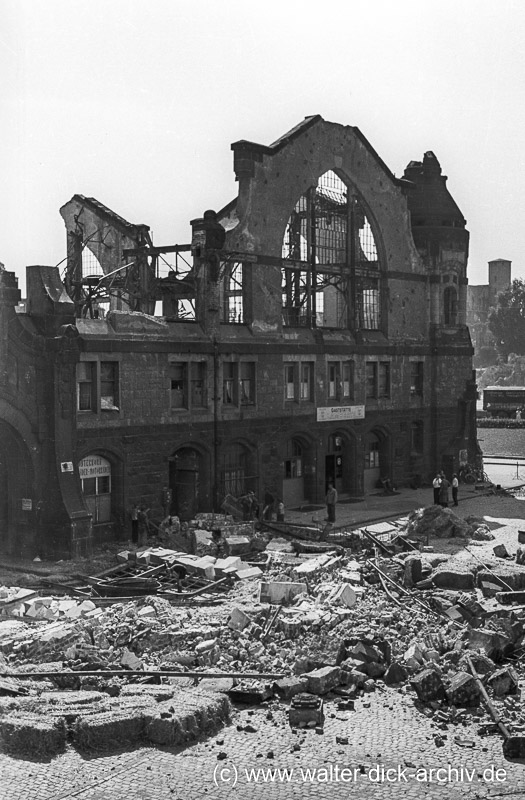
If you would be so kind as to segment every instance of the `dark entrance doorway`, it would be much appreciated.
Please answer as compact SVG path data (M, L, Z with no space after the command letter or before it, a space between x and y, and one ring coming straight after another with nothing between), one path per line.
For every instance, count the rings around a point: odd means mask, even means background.
M334 484L335 488L339 494L344 490L344 442L342 436L335 434L329 436L328 451L325 457L325 492L330 482Z
M198 452L190 448L183 448L177 451L170 461L169 478L169 485L172 492L172 508L169 510L183 520L192 519L199 510L199 479L200 457Z

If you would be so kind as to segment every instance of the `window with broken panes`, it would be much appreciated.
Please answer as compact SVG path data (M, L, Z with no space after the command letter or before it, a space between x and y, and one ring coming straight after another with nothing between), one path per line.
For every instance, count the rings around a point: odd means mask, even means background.
M300 400L310 402L314 400L314 362L300 362Z
M119 365L118 362L100 362L100 404L101 410L118 410L119 405L118 388Z
M193 408L206 406L206 362L194 361L190 363L190 391L191 407Z
M341 328L379 329L381 323L380 278L378 251L371 223L360 198L330 169L297 202L286 226L282 251L282 312L284 325Z
M77 407L79 411L96 411L95 391L96 379L96 362L80 362L77 366Z
M240 362L239 367L239 393L241 405L251 405L255 404L255 391L256 387L255 368L255 362Z
M236 387L237 363L233 362L223 362L223 404L231 406L237 403Z
M291 401L296 399L295 388L296 363L290 363L284 365L284 380L285 396L285 400Z
M221 309L222 307L222 322L232 324L236 323L239 324L244 322L243 289L243 264L238 262L223 264L221 270L223 274L221 282L222 298Z
M183 409L188 407L187 396L187 386L186 382L187 370L187 363L171 363L169 366L170 390L170 407L173 409Z

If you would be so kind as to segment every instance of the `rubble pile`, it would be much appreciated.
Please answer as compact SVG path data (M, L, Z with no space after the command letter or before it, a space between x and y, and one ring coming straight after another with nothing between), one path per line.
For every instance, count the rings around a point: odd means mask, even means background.
M226 688L233 700L258 703L275 696L285 703L302 696L297 708L315 707L303 696L336 697L350 709L356 695L377 691L397 691L410 696L424 714L432 717L440 728L463 722L469 714L482 721L484 714L479 688L465 655L470 654L475 669L506 720L515 724L525 722L519 705L508 700L518 696L521 676L520 655L525 652L525 609L502 606L495 597L484 597L484 562L457 561L442 553L398 550L396 556L371 559L338 548L315 554L294 553L288 544L280 549L269 549L266 569L243 579L243 564L238 554L220 562L209 555L182 553L160 548L147 548L133 556L149 567L164 563L182 563L208 577L234 574L234 584L213 606L173 605L167 598L153 595L122 602L17 596L15 588L0 593L19 602L9 606L11 619L0 620L0 649L7 661L0 671L27 671L29 661L63 674L51 677L54 686L99 691L97 713L108 714L107 731L127 718L129 730L150 731L147 713L140 711L142 722L129 723L126 672L159 672L164 685L150 688L170 690L166 671L229 677ZM26 712L39 696L48 704L49 683L38 681L28 685L30 697L10 699L17 707L0 704L0 721ZM446 530L463 531L467 537L473 535L440 509L438 514L431 508L408 519L409 528L430 517L447 522ZM77 713L77 742L99 741L93 731L83 739L83 714ZM151 733L150 741L182 741L171 727L171 733ZM49 748L62 736L49 718ZM122 673L115 676L81 674L93 670ZM165 724L157 721L151 730L164 730ZM520 565L511 565L516 574L525 575ZM16 607L24 612L14 621Z

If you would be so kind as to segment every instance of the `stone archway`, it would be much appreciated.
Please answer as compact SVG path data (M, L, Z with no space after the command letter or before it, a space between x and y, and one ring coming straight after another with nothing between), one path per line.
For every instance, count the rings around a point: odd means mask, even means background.
M391 454L390 450L391 438L389 433L385 430L381 428L374 428L367 433L364 440L364 463L363 486L365 494L370 494L377 490L380 478L385 477L389 477L392 481L391 468Z
M209 476L203 453L190 445L186 445L177 449L169 460L169 485L172 495L170 513L177 515L183 520L192 519L198 511L209 510Z

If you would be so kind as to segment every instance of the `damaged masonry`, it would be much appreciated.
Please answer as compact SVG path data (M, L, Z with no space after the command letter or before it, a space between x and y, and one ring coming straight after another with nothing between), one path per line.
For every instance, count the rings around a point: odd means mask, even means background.
M130 223L95 199L77 194L60 209L66 228L67 256L61 266L28 266L26 299L22 304L13 272L0 272L3 380L0 390L0 525L2 549L14 555L76 557L89 554L94 546L128 538L131 505L144 506L155 525L171 513L186 522L199 513L229 511L228 502L254 495L260 507L293 509L323 504L330 481L343 502L365 502L387 477L398 486L418 486L429 481L438 469L452 475L464 463L478 464L472 348L465 320L468 244L465 219L451 195L437 158L431 151L408 165L402 178L395 177L357 127L329 123L317 115L309 117L270 146L241 140L232 145L238 196L221 210L192 221L187 244L154 245L148 225Z
M330 541L321 541L322 530L307 525L235 523L230 516L202 515L180 527L177 542L188 547L176 550L152 536L149 546L118 552L118 565L84 581L63 575L59 595L57 578L40 575L40 589L36 589L39 566L34 566L33 588L0 588L0 735L4 749L12 754L48 757L63 752L68 742L80 752L148 743L173 746L187 743L243 715L236 709L264 704L266 718L293 730L323 733L327 716L340 718L349 734L354 728L353 718L369 710L373 695L385 706L407 701L429 723L433 747L474 747L480 737L501 732L506 759L523 758L525 717L520 702L525 634L522 600L525 588L522 539L513 522L495 524L477 517L460 518L448 509L432 506L413 511L407 517L329 534ZM229 529L230 557L216 559L210 530L217 524ZM257 734L257 716L252 710L237 731ZM337 745L348 745L350 736L339 735ZM153 595L146 580L158 580Z

